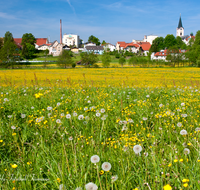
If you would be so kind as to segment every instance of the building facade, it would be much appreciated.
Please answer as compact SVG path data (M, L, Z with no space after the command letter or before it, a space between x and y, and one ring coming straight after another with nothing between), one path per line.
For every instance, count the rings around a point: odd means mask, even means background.
M184 37L184 29L182 23L181 17L180 15L178 26L176 30L176 36Z
M78 48L80 47L81 43L81 41L78 35L70 34L64 34L63 37L62 42L64 45L76 47L75 46Z

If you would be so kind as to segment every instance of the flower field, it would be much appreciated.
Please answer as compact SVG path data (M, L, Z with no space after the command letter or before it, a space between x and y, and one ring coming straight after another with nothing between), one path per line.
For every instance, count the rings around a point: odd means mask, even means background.
M0 188L5 189L39 189L110 190L171 190L200 189L200 120L199 116L200 108L200 91L199 86L200 70L196 68L182 68L178 69L166 68L158 69L122 68L112 68L108 69L71 69L63 70L59 69L35 70L0 70L0 165Z

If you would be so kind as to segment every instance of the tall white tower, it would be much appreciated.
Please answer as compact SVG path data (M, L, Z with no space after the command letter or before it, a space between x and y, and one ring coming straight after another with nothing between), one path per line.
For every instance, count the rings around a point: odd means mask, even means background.
M178 36L183 37L184 35L184 29L182 25L181 14L180 17L178 27L176 30L176 36Z

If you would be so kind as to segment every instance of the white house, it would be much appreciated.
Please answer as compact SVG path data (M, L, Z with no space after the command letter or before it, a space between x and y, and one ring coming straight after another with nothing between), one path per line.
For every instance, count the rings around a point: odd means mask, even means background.
M146 36L145 34L143 41L144 42L148 42L152 45L154 39L155 39L159 36L155 35L148 35Z
M63 37L62 42L64 45L71 46L76 46L78 49L81 43L81 41L78 35L72 34L64 34Z
M134 53L138 53L139 51L140 46L138 44L132 43L127 43L124 47L123 49L126 51L129 51L130 53L130 51Z
M93 53L98 54L102 55L104 51L104 48L101 46L86 46L85 48L85 52L95 52Z
M107 43L100 46L104 46L103 47L105 51L109 49L109 51L113 51L117 48L115 46L109 43Z
M48 49L49 50L51 44L44 44L39 46L38 45L38 50L44 50Z
M167 54L167 50L161 50L160 52L152 53L151 56L151 60L161 60L166 61Z
M63 45L59 43L58 42L57 40L55 41L50 45L49 50L49 54L53 55L54 56L58 56L62 53L63 47Z

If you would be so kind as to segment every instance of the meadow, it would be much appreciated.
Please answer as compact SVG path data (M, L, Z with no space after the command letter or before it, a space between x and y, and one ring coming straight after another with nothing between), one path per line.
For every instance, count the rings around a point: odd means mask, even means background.
M200 107L200 91L199 87L200 73L198 68L112 68L106 69L102 68L96 69L77 68L70 69L0 70L0 77L0 181L0 189L51 189L98 190L141 190L200 189L200 146L198 141L200 137L200 121L199 117Z

